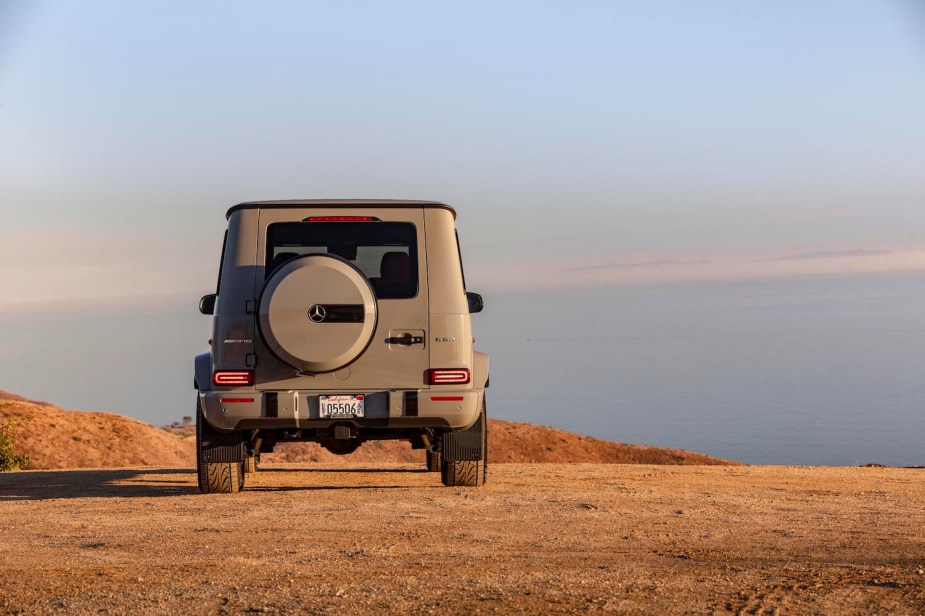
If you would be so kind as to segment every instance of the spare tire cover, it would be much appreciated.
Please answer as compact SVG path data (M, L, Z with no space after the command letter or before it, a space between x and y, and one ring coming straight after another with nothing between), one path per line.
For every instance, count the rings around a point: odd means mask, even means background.
M345 259L330 254L311 254L295 258L279 267L266 282L259 304L259 325L264 341L273 353L290 365L302 371L314 373L332 372L352 363L369 345L376 327L377 309L375 294L368 280L361 271Z

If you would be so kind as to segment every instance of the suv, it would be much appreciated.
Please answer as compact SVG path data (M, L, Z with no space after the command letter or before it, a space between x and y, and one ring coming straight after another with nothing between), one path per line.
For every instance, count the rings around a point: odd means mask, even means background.
M279 442L314 441L335 454L350 454L368 440L405 439L415 448L426 450L427 469L440 472L446 486L481 486L487 478L487 426L484 391L488 384L488 355L473 351L470 313L482 311L482 296L466 292L453 208L439 202L376 200L300 200L241 203L229 209L216 293L202 297L199 311L214 317L211 351L195 357L197 471L200 490L207 493L240 491L246 474L257 470L260 453L269 453Z

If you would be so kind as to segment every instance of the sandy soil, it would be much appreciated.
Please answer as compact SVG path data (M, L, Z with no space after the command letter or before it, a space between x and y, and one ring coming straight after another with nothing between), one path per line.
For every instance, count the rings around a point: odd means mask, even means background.
M190 469L137 469L22 472L0 475L0 610L7 612L211 613L360 612L472 613L477 612L820 613L921 613L925 608L925 471L916 469L514 464L494 465L483 489L449 489L418 465L328 465L272 466L249 478L246 491L236 495L199 495Z

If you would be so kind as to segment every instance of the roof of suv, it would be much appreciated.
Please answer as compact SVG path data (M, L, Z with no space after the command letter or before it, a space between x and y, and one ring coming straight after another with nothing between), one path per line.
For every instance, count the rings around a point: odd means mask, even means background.
M373 199L308 199L302 200L257 201L240 203L230 208L225 215L228 219L233 212L244 209L273 208L304 208L308 207L331 208L359 208L363 207L378 208L436 208L448 210L456 218L456 212L452 207L444 203L433 201Z

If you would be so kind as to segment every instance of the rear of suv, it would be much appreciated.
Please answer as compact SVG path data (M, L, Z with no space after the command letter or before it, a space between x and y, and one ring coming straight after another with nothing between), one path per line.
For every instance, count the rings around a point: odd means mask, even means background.
M425 450L428 469L440 472L443 484L450 486L481 486L487 478L487 426L484 391L488 384L488 356L473 350L470 313L482 310L482 297L466 291L453 208L438 202L370 200L302 200L241 203L229 209L216 293L201 298L200 311L214 316L211 351L195 357L198 480L202 492L237 492L243 487L246 473L257 471L260 456L282 442L312 441L337 454L350 454L369 440L406 439L415 448Z

